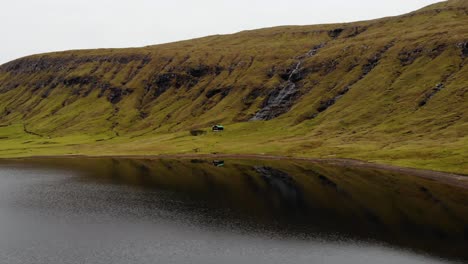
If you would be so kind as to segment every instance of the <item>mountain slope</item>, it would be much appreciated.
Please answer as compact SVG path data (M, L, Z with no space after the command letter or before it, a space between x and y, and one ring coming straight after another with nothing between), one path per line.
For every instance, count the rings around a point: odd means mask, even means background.
M0 66L0 135L5 146L0 155L21 156L47 153L114 154L208 153L214 152L286 154L296 156L347 157L412 166L468 173L468 99L468 70L465 65L468 54L468 1L452 0L427 7L406 15L356 23L312 26L290 26L256 30L134 49L109 49L62 52L30 56ZM227 132L220 135L207 134L199 137L192 137L187 131L206 128L215 123L227 124Z

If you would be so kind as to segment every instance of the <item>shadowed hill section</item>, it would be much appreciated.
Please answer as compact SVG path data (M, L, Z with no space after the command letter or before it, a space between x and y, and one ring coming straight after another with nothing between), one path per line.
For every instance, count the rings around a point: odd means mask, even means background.
M13 132L15 124L22 124L33 134L54 138L78 136L114 144L113 139L120 138L119 144L138 139L145 142L152 137L154 147L140 146L148 153L228 152L256 152L295 155L327 156L332 155L370 159L361 152L367 152L378 160L408 160L419 157L431 160L445 158L457 166L467 157L468 105L468 71L465 65L468 54L468 1L446 1L402 16L345 24L306 26L289 26L240 32L232 35L215 36L142 48L71 51L30 56L0 66L0 124ZM225 123L232 134L221 140L207 137L180 139L190 130L206 128L215 123ZM22 148L31 149L16 142L10 150L20 156ZM128 154L137 145L118 150ZM88 153L76 148L70 153ZM418 166L428 167L427 161ZM161 137L169 140L163 144ZM177 145L173 139L181 140Z

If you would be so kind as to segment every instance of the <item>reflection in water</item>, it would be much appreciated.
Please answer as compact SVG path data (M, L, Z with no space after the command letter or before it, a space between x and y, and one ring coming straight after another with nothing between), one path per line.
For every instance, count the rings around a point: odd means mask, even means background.
M298 184L294 180L291 176L284 172L270 167L259 166L255 166L254 170L260 175L264 185L264 192L260 195L265 198L276 198L279 204L279 207L287 210L290 212L295 211L302 212L298 210L306 209L304 206L304 200L302 196L301 191ZM268 204L274 204L274 200L270 200ZM287 217L291 215L286 214Z
M194 160L147 160L125 159L58 159L18 161L18 164L27 164L77 171L81 173L77 180L84 183L121 185L142 188L146 196L131 206L139 207L160 208L169 211L178 211L180 217L191 219L197 214L197 221L207 226L228 226L251 232L266 232L283 236L345 241L365 241L371 243L381 243L443 258L468 260L468 195L464 190L409 175L373 169L340 167L335 165L319 164L298 161L238 160L217 161ZM128 203L131 197L119 198L119 203ZM80 208L79 202L69 208ZM158 202L164 194L169 196ZM94 205L86 204L88 210Z

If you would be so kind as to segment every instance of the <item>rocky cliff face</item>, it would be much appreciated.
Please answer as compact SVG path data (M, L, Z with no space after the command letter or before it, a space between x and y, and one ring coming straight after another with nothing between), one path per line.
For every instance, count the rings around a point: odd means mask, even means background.
M449 1L403 16L350 24L296 27L282 27L242 32L234 35L218 36L136 49L74 51L36 55L7 63L0 67L0 123L5 125L17 122L26 123L30 131L51 136L75 133L106 133L110 131L116 135L179 131L208 126L219 121L227 124L271 120L286 126L304 125L311 130L346 128L346 134L364 130L415 131L422 128L431 133L453 128L451 135L459 137L466 137L467 114L468 71L465 66L468 53L468 9L465 1Z

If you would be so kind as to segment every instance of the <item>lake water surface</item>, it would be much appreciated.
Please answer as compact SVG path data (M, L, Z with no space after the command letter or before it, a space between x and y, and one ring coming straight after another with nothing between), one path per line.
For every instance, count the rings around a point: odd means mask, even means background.
M87 263L204 263L330 263L334 264L391 263L468 263L468 194L466 190L410 175L367 168L348 168L335 165L295 161L247 160L226 160L222 163L211 160L161 160L64 158L6 161L0 161L0 263L16 264Z

